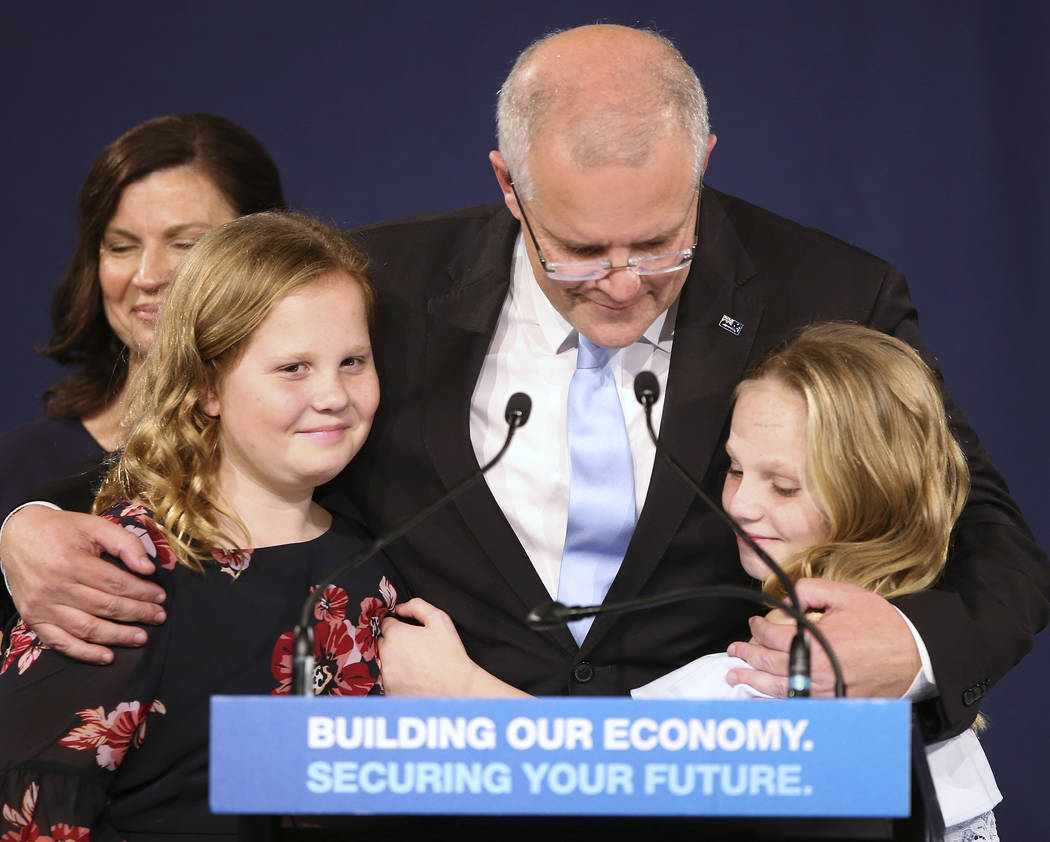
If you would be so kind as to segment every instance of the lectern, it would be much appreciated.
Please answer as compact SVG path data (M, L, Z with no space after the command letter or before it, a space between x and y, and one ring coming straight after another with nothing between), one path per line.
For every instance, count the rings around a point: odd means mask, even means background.
M819 699L714 701L636 700L622 698L438 699L238 697L213 697L211 711L210 799L213 812L239 814L244 839L303 840L358 838L487 840L504 838L632 840L695 839L941 839L944 828L908 702L894 700Z

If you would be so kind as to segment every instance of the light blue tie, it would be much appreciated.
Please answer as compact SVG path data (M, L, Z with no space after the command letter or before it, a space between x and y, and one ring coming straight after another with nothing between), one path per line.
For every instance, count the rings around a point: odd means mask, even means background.
M596 346L580 334L577 368L569 385L567 427L571 466L570 499L565 543L559 580L558 600L567 605L601 604L624 558L635 524L635 498L632 461L623 413L614 376L609 361L615 350ZM568 624L578 644L582 643L594 619L587 618Z

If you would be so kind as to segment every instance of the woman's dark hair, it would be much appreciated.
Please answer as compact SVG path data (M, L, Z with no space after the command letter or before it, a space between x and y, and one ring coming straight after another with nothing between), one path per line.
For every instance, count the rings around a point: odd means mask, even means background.
M241 215L286 207L278 169L260 142L234 122L209 114L166 115L136 126L108 145L95 161L82 188L79 207L79 236L71 265L55 293L51 306L52 337L39 352L66 366L82 366L79 370L44 392L44 412L54 418L79 418L105 408L120 392L127 377L127 350L111 328L104 313L98 275L100 246L104 232L117 209L125 187L157 171L191 164L208 175L235 211Z

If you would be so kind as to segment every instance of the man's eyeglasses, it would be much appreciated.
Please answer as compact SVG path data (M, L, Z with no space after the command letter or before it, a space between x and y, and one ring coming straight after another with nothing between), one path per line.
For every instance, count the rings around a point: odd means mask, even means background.
M511 186L518 203L525 226L532 240L539 261L546 274L553 280L572 283L600 280L615 270L627 269L636 273L639 277L664 274L677 271L689 265L694 258L699 239L700 223L700 201L702 185L697 188L696 224L693 244L691 248L667 254L629 258L625 264L616 266L609 260L576 261L572 262L552 262L545 259L526 215L523 204L512 181Z

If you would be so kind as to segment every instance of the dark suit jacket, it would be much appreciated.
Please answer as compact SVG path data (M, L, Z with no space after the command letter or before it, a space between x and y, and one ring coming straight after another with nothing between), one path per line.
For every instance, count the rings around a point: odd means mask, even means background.
M369 256L379 295L376 349L383 395L369 442L343 475L344 485L377 530L388 530L430 503L478 467L469 438L469 400L509 285L509 265L518 225L502 205L389 221L355 232ZM703 198L699 254L681 294L660 439L717 500L719 496L733 386L765 351L801 325L820 320L852 320L898 336L925 351L903 275L885 262L839 241L709 188ZM452 614L470 655L482 666L522 689L539 694L620 694L694 658L745 637L752 605L714 600L686 602L647 612L598 618L580 649L566 630L534 632L522 622L529 608L550 598L485 483L481 483L388 549L413 590ZM974 485L945 578L933 591L897 600L928 645L942 698L923 705L924 727L931 740L960 731L974 718L981 695L1030 649L1035 632L1047 623L1050 570L1002 481L957 408L951 407L952 424L968 455ZM659 459L625 560L606 598L611 601L688 586L746 583L730 533ZM744 324L738 337L718 326L723 314Z

